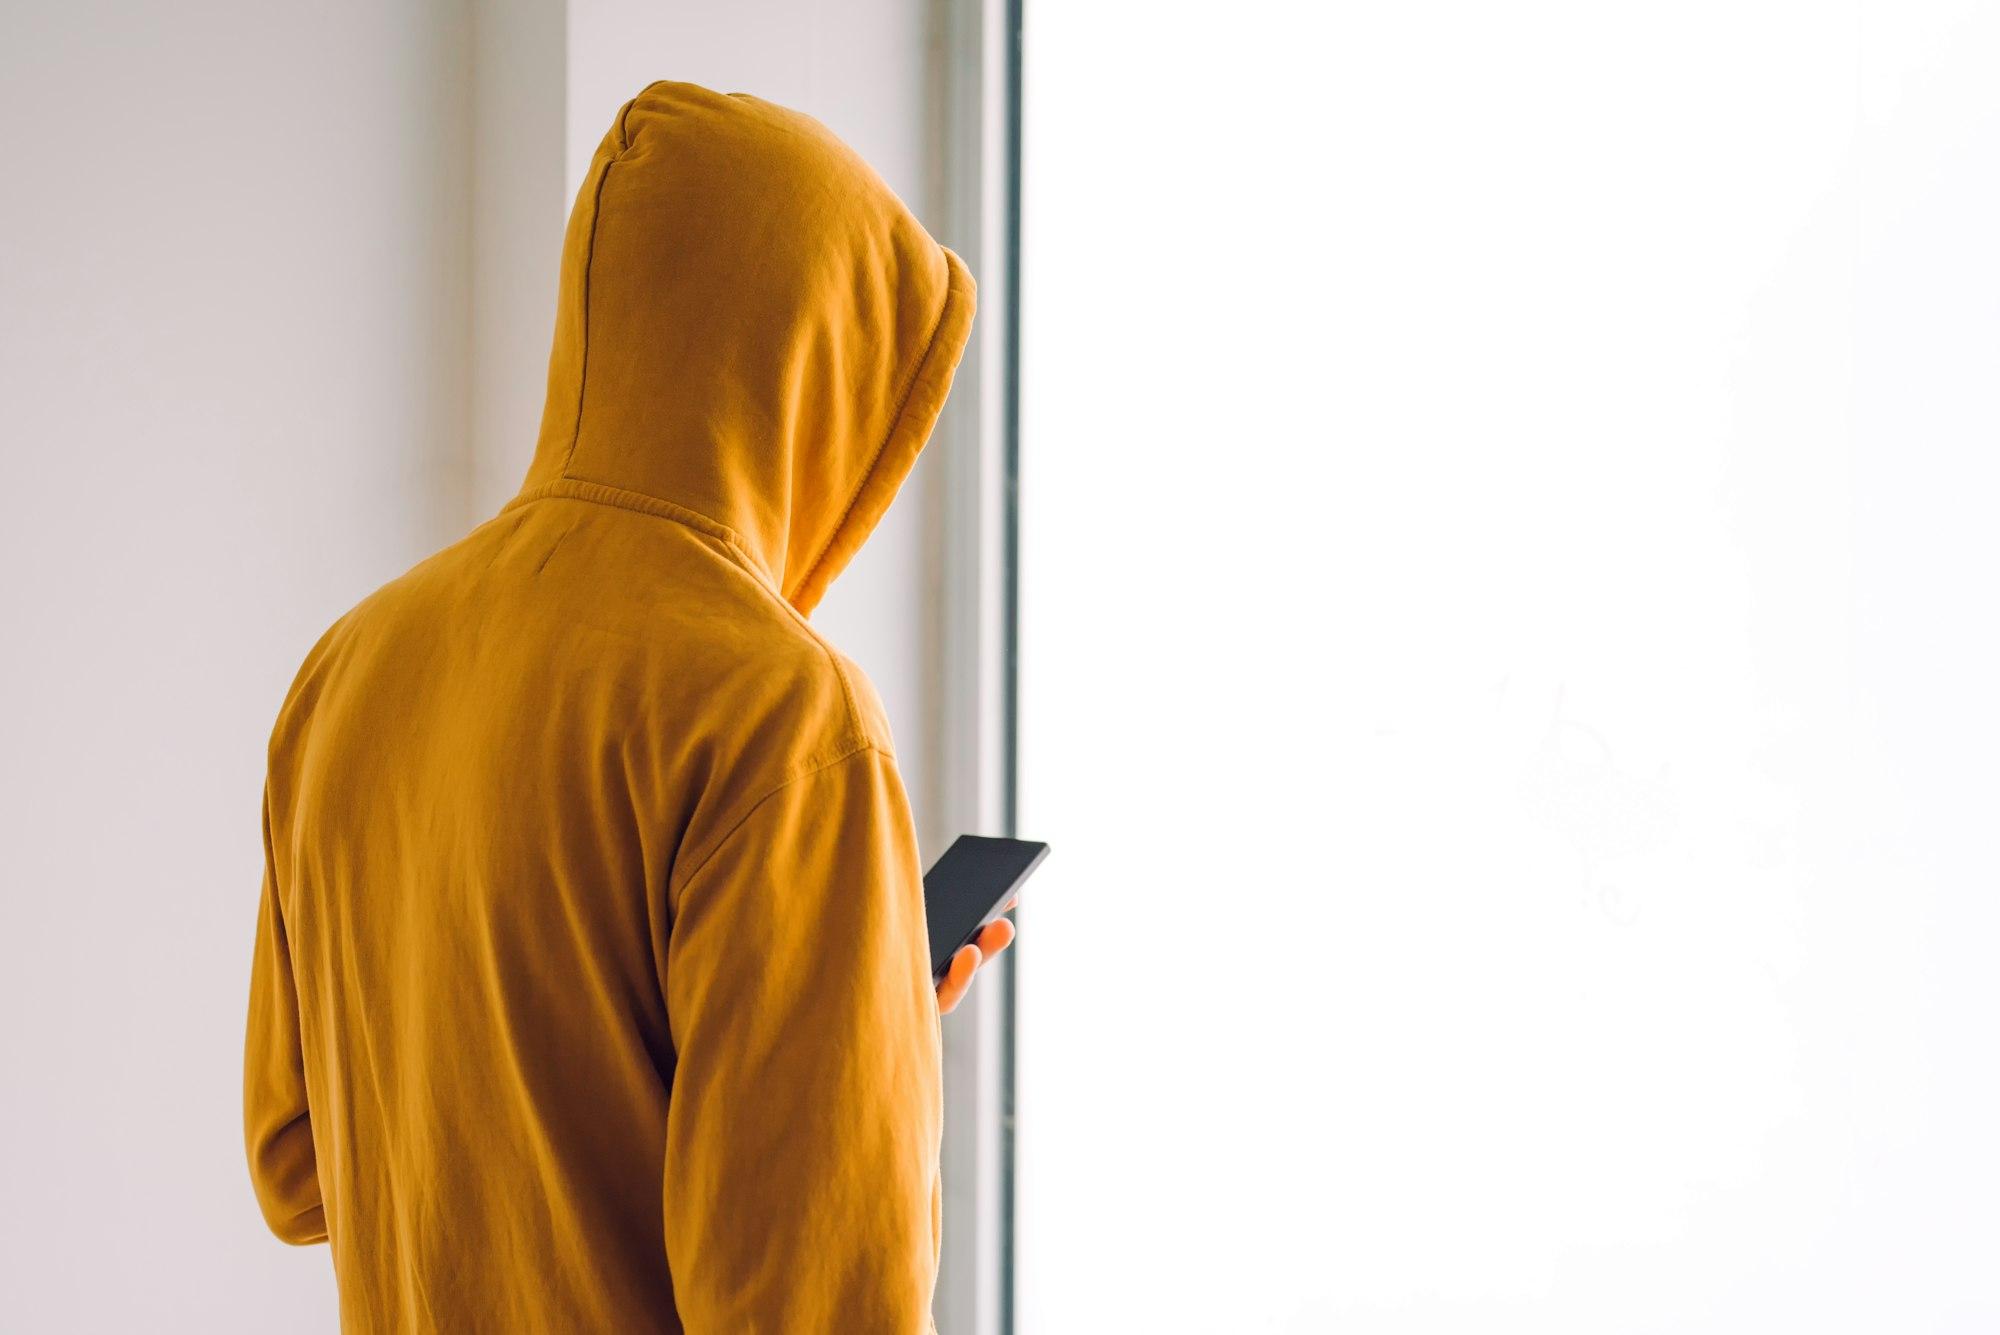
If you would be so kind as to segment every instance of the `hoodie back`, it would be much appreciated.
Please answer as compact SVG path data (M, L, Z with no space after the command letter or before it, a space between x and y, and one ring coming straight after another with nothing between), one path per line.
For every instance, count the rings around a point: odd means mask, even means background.
M940 1024L929 975L918 850L883 708L865 676L812 630L807 614L875 526L932 430L970 331L973 281L868 167L814 119L749 96L660 82L626 105L597 151L568 223L545 416L525 484L496 517L363 600L325 631L296 676L271 735L263 820L266 859L247 1027L244 1102L250 1172L268 1224L286 1242L330 1242L344 1329L358 1331L926 1331L939 1253Z

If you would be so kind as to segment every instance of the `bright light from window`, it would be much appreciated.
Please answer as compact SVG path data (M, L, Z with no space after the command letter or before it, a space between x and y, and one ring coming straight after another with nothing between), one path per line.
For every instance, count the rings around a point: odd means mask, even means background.
M1027 12L1023 330L1022 833L1055 845L1021 912L1019 1298L1025 1332L1963 1331L2000 1329L2000 1089L1992 1024L2000 1009L1995 581L2000 535L2000 9L1975 3L1525 4L1031 4Z

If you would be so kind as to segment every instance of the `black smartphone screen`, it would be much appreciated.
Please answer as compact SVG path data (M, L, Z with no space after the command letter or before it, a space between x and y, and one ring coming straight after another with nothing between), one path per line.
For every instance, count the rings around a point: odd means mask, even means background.
M982 928L996 918L1024 880L1049 852L1048 844L1007 838L961 835L926 873L923 881L933 979L941 979L958 949L974 940Z

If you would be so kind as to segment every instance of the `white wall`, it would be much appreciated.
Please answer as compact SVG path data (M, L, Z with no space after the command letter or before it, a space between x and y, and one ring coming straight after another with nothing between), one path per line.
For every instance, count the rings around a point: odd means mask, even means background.
M258 815L265 738L291 672L332 616L459 530L465 513L465 44L454 4L69 3L0 9L0 445L8 484L0 490L0 690L7 702L0 787L0 1327L34 1332L334 1330L333 1289L324 1249L288 1250L263 1232L242 1159L238 1089L250 943L261 864Z
M560 251L572 191L564 169L568 75L567 12L562 0L479 0L471 5L471 328L470 428L472 478L469 523L487 518L519 491L539 430L556 301Z

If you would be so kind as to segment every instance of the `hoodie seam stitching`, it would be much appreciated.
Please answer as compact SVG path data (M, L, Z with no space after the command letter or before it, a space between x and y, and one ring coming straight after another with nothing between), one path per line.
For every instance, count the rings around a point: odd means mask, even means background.
M803 588L809 585L847 527L885 452L902 427L912 397L934 355L952 306L954 290L950 261L945 259L946 282L942 301L923 352L913 365L908 381L901 389L895 413L839 519L800 578L796 587Z
M849 726L860 736L867 737L869 732L863 724L845 666L829 644L808 626L808 631L826 654L840 683L847 710Z
M593 196L590 234L586 248L581 299L581 345L578 376L578 403L572 430L572 439L565 453L559 477L568 478L579 442L587 395L589 361L592 343L590 331L591 293L595 253L602 218L601 201L611 170L630 148L625 129L626 118L636 98L621 108L618 120L619 152L606 162L599 176Z
M731 528L699 512L673 502L591 479L564 476L523 491L503 506L501 513L540 499L572 499L593 504L600 504L677 523L724 543L737 556L750 563L762 583L766 577L756 567L741 535Z
M740 813L727 821L726 827L700 854L685 874L669 876L667 899L669 930L680 915L680 906L691 885L730 841L764 805L798 783L837 767L859 755L874 752L890 759L889 754L871 740L865 739L821 761L807 761L743 808Z
M647 85L621 108L617 121L618 141L621 156L630 149L632 145L628 129L629 114L635 105L655 88L666 82L665 80L655 80Z

